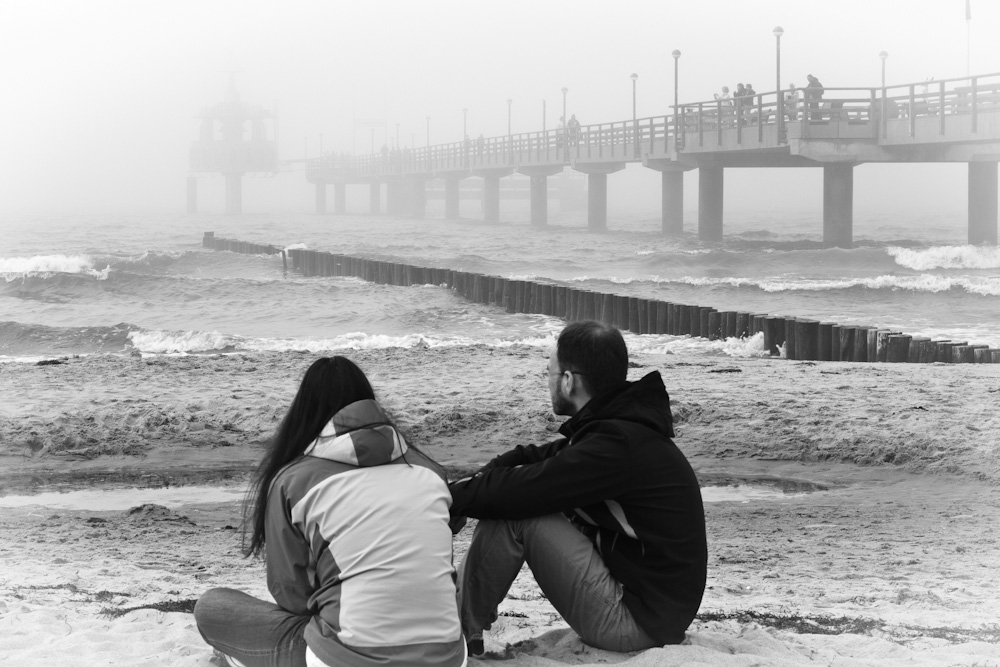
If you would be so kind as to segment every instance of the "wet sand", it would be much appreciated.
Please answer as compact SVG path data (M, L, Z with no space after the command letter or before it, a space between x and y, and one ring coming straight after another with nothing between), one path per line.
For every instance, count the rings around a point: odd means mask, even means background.
M579 663L765 665L806 664L1000 664L1000 575L996 570L1000 535L999 366L841 364L665 355L634 357L630 379L660 369L673 401L680 448L688 455L704 484L754 483L788 495L706 503L710 556L708 589L687 645L624 655L589 649L568 631L525 572L519 577L487 642L488 656L510 658L514 667ZM151 358L96 356L46 366L0 365L0 487L5 495L75 488L120 488L205 483L238 490L289 402L313 354L277 354ZM240 502L229 501L124 510L55 509L39 505L0 507L0 635L11 664L141 664L208 665L209 653L185 610L207 587L232 586L266 597L262 565L239 557ZM347 354L367 371L381 399L412 438L456 474L473 469L510 445L549 440L560 422L550 413L544 375L547 349L475 347L368 351ZM470 537L468 528L456 539L456 557L461 558Z

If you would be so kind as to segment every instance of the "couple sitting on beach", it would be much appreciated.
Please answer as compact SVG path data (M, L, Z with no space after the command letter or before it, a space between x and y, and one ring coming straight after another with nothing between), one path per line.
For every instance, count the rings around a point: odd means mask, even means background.
M482 633L497 619L497 607L526 562L542 592L584 642L598 648L626 652L681 642L700 605L706 579L707 548L702 500L694 472L674 443L669 399L658 371L627 383L628 353L619 330L592 321L569 324L560 334L547 368L553 412L571 417L559 428L562 438L541 446L517 445L469 477L448 484L441 467L406 441L379 406L364 372L344 357L322 358L311 365L259 468L248 507L252 535L246 554L266 555L267 583L275 604L229 589L209 589L194 608L198 628L223 664L253 666L460 666L483 653ZM479 519L467 554L456 574L452 559L452 537L468 516Z

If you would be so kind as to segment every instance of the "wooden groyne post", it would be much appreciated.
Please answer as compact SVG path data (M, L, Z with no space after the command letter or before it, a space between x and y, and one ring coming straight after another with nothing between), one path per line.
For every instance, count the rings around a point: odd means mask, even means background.
M498 306L511 313L536 313L571 321L592 319L638 334L686 335L713 340L744 338L763 333L764 348L774 357L783 352L787 359L815 361L849 361L867 363L1000 363L1000 350L965 341L933 340L888 329L742 311L719 311L713 307L605 293L550 282L515 280L497 276L382 261L309 249L283 249L276 246L218 238L211 232L204 232L203 248L247 254L281 255L283 269L297 271L306 276L331 277L350 276L380 284L403 286L434 284L450 289L472 302Z

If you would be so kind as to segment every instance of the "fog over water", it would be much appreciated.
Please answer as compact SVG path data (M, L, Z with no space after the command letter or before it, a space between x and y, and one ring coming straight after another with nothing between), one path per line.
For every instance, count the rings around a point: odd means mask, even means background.
M887 50L886 77L889 85L945 78L1000 71L1000 3L971 0L972 22L966 23L964 0L844 0L833 6L797 1L683 3L652 0L611 3L580 1L473 3L451 0L416 2L229 1L152 3L100 0L8 0L0 5L0 69L4 76L0 214L182 211L189 145L199 132L195 114L222 100L232 70L242 99L279 112L279 156L284 162L325 151L367 151L395 141L397 122L401 146L425 145L429 118L431 143L460 141L465 108L470 137L506 135L509 98L513 133L532 131L545 127L554 128L562 111L562 88L567 87L567 110L585 124L628 119L631 115L632 72L637 74L637 116L666 115L673 100L673 49L680 49L678 86L681 102L710 99L722 86L751 81L760 93L775 89L776 42L771 29L781 25L781 82L804 85L807 73L817 75L827 87L880 86L880 51ZM908 211L965 214L966 165L946 165L861 165L854 176L856 213ZM726 211L821 208L822 176L814 169L759 170L729 169L726 175ZM297 162L285 162L280 175L244 179L244 212L310 211L313 196ZM658 207L658 173L635 166L609 179L611 210L645 213ZM222 181L218 176L202 179L198 203L205 212L224 209ZM688 202L696 202L696 177L686 179Z

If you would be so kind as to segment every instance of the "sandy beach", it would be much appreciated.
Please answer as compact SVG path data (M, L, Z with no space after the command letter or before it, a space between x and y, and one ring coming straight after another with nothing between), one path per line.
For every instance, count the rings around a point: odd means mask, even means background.
M1000 367L993 365L880 365L667 355L634 355L630 380L659 369L671 394L680 448L688 455L705 487L709 556L708 590L685 645L618 655L586 647L572 634L523 571L486 640L486 662L503 659L514 667L616 663L636 667L668 665L1000 665L1000 446ZM209 587L228 586L267 596L262 565L240 557L240 486L315 355L298 353L166 357L100 356L62 359L60 364L0 364L0 545L0 663L14 665L208 665L211 652L199 637L189 610L194 600ZM381 400L416 443L458 475L519 442L544 442L560 424L549 408L544 376L547 349L513 345L370 350L347 354L366 370ZM167 484L209 485L234 491L230 499L85 510L11 502L13 496L55 490L118 489ZM456 537L456 560L465 552L471 526Z

